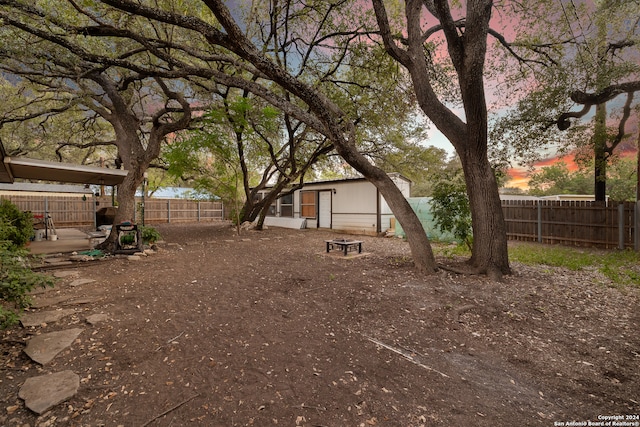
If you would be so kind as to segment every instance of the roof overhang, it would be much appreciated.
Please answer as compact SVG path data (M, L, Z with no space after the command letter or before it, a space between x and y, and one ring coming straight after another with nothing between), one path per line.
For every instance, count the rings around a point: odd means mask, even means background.
M0 153L4 159L0 163L0 182L11 183L16 179L23 179L73 183L103 185L113 186L121 183L127 175L127 171L120 169L110 169L106 168L71 164L32 159L20 157L16 158L6 157L4 152Z
M23 182L16 182L12 183L0 183L0 194L8 192L35 193L47 193L77 195L83 195L94 194L94 189L89 185L65 184L37 183Z

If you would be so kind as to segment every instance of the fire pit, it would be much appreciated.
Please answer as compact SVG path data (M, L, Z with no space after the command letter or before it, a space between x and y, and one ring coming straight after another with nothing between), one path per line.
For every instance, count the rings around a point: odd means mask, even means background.
M357 250L360 254L362 251L362 245L363 241L354 240L346 239L334 239L332 240L325 240L327 253L334 249L338 249L343 252L346 257L348 252Z

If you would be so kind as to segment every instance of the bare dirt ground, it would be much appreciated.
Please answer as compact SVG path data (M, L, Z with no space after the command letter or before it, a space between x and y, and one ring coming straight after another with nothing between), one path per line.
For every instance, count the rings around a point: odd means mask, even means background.
M514 274L501 283L443 272L429 278L416 275L410 262L408 244L398 239L363 237L365 256L347 259L338 254L324 254L324 240L342 235L321 231L273 229L236 236L228 225L196 224L157 226L165 241L159 252L139 261L115 258L78 264L79 275L97 281L73 288L63 279L45 297L70 296L63 304L76 308L76 314L45 326L27 329L18 327L0 333L0 425L7 426L387 426L555 426L574 421L585 424L613 416L628 417L631 426L640 412L640 335L639 289L610 287L597 272L574 272L551 268L514 265ZM39 417L25 407L17 392L27 378L70 369L82 378L79 393ZM45 367L34 363L23 353L24 341L32 335L71 327L85 328L77 341ZM92 326L84 322L88 314L106 313L109 320Z

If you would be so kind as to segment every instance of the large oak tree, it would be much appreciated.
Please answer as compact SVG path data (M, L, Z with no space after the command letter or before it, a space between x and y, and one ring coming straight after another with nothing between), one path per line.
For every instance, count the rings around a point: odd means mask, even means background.
M488 157L488 117L485 90L484 71L493 0L468 0L463 18L455 19L449 2L445 0L405 0L405 28L392 28L384 2L380 0L373 0L377 20L382 38L388 53L409 71L420 107L434 124L449 140L455 148L462 164L472 213L473 231L473 248L470 263L474 271L499 275L509 273L506 230L495 175ZM431 37L439 33L444 34L447 52L454 69L464 113L464 121L438 96L434 75L434 59L437 55ZM431 25L423 24L432 21Z
M316 82L300 78L273 60L268 49L253 43L255 39L246 34L223 1L207 0L202 2L215 18L215 25L187 11L178 12L157 6L151 7L127 0L106 0L101 2L128 14L174 26L182 31L190 32L201 48L206 42L209 50L207 55L200 50L194 50L194 45L179 47L173 46L174 55L167 55L155 46L168 46L172 41L154 39L153 43L143 42L149 52L167 63L166 67L147 68L146 72L162 77L190 75L209 78L224 86L241 88L261 98L325 136L331 141L342 158L375 185L388 203L407 234L415 265L422 272L435 272L436 266L429 241L419 220L402 194L387 174L373 164L358 150L355 123L343 109L319 89ZM222 72L203 62L203 58L213 55L211 51L215 51L215 59L237 68L239 73ZM127 33L125 28L94 26L84 32L98 36L121 34ZM348 1L331 4L332 13L340 13L339 7L349 7ZM111 58L105 62L123 64L124 60ZM246 78L246 71L257 78ZM140 64L128 64L133 68L139 68ZM319 1L318 6L327 4ZM137 34L129 37L139 38Z
M509 152L511 158L517 157L531 165L544 150L569 151L577 149L581 154L579 160L586 156L594 171L593 190L597 201L605 201L607 167L616 157L616 150L627 137L629 117L638 104L631 87L638 79L640 68L638 60L640 41L640 2L634 1L599 0L575 2L540 1L515 3L512 9L518 17L516 37L507 44L509 62L502 64L507 71L503 77L507 89L506 93L517 105L500 122L492 136Z
M246 27L239 24L222 1L185 2L178 5L171 2L156 2L151 6L127 0L91 1L84 9L76 2L63 2L67 7L64 14L49 10L37 11L44 18L63 16L71 23L64 26L59 22L60 31L47 32L47 28L36 28L36 35L61 47L83 60L105 69L120 69L162 81L185 78L204 78L222 86L239 88L263 99L328 138L345 161L361 173L379 189L407 233L415 264L420 271L432 272L437 269L428 239L417 217L402 194L385 172L371 163L357 148L356 127L353 119L335 102L331 100L314 79L298 76L275 61L267 46L254 44L257 38L245 32ZM12 26L24 30L21 20L11 18L16 6L20 11L29 8L29 4L22 1L3 0L1 14ZM350 2L340 1L333 3L317 2L318 7L329 6L330 16L340 16L340 7L349 10ZM319 56L302 56L300 61L317 61ZM82 38L86 38L88 44L103 50L89 49ZM329 38L341 36L341 31L337 31ZM294 8L300 5L293 1L288 3ZM299 40L294 38L290 42L295 45Z
M4 2L12 5L0 11L0 16L3 21L3 36L7 39L0 54L0 67L6 75L12 75L18 87L26 82L32 96L21 105L5 110L0 122L9 123L38 120L46 124L49 116L75 111L85 125L103 128L106 123L113 129L110 135L99 133L99 139L72 144L78 147L112 145L117 148L117 166L121 166L129 172L118 188L116 223L131 221L135 218L135 194L149 165L158 157L162 143L173 133L188 128L193 118L193 109L183 90L185 86L177 80L168 80L124 68L101 63L97 60L105 46L117 47L106 41L93 45L77 35L78 27L68 23L82 21L68 16L47 15L47 10L19 2ZM110 250L115 249L116 233L115 228L103 246ZM42 138L49 138L53 146L59 141L54 128ZM30 49L24 49L24 43L30 43ZM72 145L65 141L64 146Z

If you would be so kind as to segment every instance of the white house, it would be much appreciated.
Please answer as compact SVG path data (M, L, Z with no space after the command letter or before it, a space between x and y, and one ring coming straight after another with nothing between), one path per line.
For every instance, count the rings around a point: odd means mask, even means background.
M354 178L337 180L312 182L304 184L304 187L291 194L280 197L271 208L265 221L266 225L286 226L290 223L296 223L307 228L319 228L330 229L342 232L355 234L376 235L391 228L391 219L393 215L388 205L375 186L364 178ZM394 181L405 197L410 197L411 187L411 181L396 172L388 175ZM285 219L298 219L306 221L289 221Z

